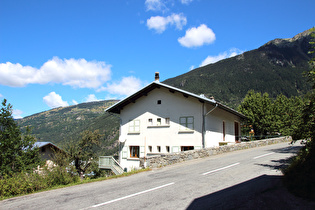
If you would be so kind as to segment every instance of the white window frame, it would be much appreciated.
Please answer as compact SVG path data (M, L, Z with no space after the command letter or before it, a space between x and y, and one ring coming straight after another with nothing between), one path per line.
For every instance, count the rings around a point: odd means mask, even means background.
M129 133L140 133L140 120L133 120L129 122Z

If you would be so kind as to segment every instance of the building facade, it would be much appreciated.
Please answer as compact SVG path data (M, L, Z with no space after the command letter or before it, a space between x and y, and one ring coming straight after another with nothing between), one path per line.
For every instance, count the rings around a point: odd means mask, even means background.
M203 96L199 96L164 84L158 81L154 81L134 94L110 107L105 111L120 114L120 135L119 140L121 144L119 155L119 162L122 167L128 170L140 168L140 158L144 158L149 156L164 153L174 153L187 150L218 146L220 142L229 143L235 143L238 139L240 135L240 122L245 116L217 102L213 99L208 99Z

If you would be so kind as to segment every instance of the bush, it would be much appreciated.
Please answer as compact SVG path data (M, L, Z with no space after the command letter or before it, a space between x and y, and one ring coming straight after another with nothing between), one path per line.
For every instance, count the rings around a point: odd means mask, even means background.
M71 183L75 183L79 181L79 179L78 175L72 172L73 171L72 168L63 167L57 166L56 166L51 169L45 169L45 180L47 183L49 187L51 187L61 185L66 185Z
M313 141L309 141L307 145L299 152L297 156L293 158L292 162L289 167L285 169L284 174L284 180L286 185L290 191L298 196L307 198L315 200L315 167L314 169L315 161L315 145Z
M19 195L31 193L43 189L47 188L48 186L44 179L44 177L36 173L26 174L28 173L19 172L21 173L14 173L16 174L12 177L5 175L3 179L0 180L0 196L1 198L6 197L10 197L15 195Z
M10 197L13 196L27 194L46 189L52 187L60 185L65 185L78 182L80 179L78 175L74 174L65 167L57 166L51 169L43 168L45 169L40 173L26 173L24 172L16 173L12 176L4 175L2 179L0 179L0 198Z

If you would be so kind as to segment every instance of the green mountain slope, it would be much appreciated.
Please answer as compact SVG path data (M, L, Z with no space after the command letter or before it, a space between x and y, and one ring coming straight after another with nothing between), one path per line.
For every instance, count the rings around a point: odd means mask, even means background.
M163 83L170 85L198 94L204 94L209 97L214 96L216 100L235 108L239 105L241 101L249 90L253 89L260 92L268 92L272 98L281 93L288 97L300 95L310 90L310 86L306 81L302 74L309 69L309 64L310 56L308 55L310 38L308 30L290 39L276 39L271 41L257 49L243 53L243 54L195 69L189 72L173 78L165 80Z
M308 70L309 66L308 62L310 58L308 54L310 37L308 30L290 39L276 39L267 43L259 48L228 59L222 60L216 63L201 67L176 77L164 81L163 83L167 84L198 94L204 94L209 97L212 96L217 100L233 108L236 108L249 90L253 89L260 92L268 92L273 98L282 93L288 97L302 94L311 89L310 86L302 75L303 72ZM61 146L70 139L77 139L82 131L99 129L104 136L101 147L96 152L100 155L113 155L118 149L119 121L118 116L110 115L103 111L109 106L117 102L117 100L109 100L79 104L74 106L53 109L45 112L40 113L18 120L23 132L28 125L34 130L32 132L39 141L49 141Z
M18 121L19 127L20 125L23 133L28 125L32 128L32 134L40 141L47 141L52 142L62 147L69 139L77 140L81 132L85 130L94 130L99 129L104 136L100 150L102 149L102 155L107 155L112 154L117 151L117 141L119 133L119 117L104 112L105 109L118 101L116 100L111 100L107 101L100 101L80 104L67 107L62 107L29 116L19 120Z

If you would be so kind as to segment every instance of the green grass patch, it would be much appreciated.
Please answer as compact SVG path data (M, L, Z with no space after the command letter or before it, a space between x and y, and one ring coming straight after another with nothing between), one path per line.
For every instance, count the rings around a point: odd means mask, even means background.
M62 172L60 176L53 175L53 178L41 175L35 173L31 174L23 173L16 174L12 177L5 177L2 179L0 179L0 200L2 200L10 198L29 194L46 191L68 187L83 184L102 181L117 178L124 177L151 170L150 168L144 168L146 169L133 170L129 172L124 173L120 175L116 175L101 177L93 179L88 177L81 181L79 177L75 175L75 177L63 174ZM54 177L66 182L56 182L52 184L54 180ZM60 177L64 175L66 177Z

